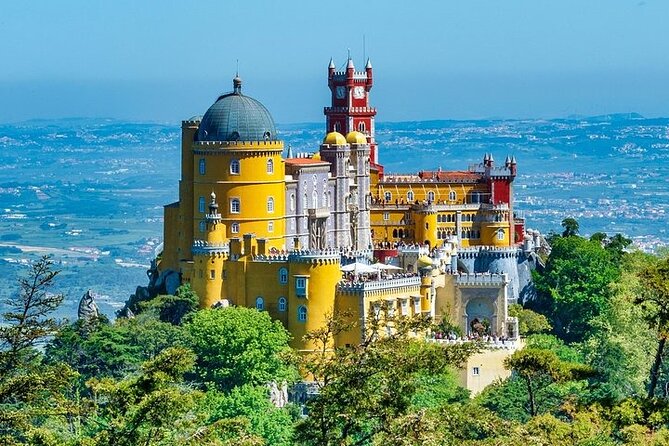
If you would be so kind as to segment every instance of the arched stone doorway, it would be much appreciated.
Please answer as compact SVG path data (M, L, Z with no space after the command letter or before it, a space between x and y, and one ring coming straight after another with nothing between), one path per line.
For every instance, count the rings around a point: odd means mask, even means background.
M485 331L490 335L496 325L495 305L488 298L473 298L466 304L467 326L468 332L473 332L474 325L481 324L487 329Z

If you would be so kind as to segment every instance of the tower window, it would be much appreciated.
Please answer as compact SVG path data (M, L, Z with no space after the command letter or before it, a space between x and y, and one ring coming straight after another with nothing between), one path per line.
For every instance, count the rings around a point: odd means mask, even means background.
M455 191L450 191L449 194L449 201L456 201L457 197L457 195Z
M392 196L391 192L387 191L384 194L384 199L386 202L390 202L392 198Z
M239 160L232 160L230 163L230 173L234 175L236 175L240 174L240 164Z
M505 233L503 229L499 229L497 233L497 239L501 241L502 239L503 241L505 237Z
M278 311L281 312L285 312L287 308L287 301L285 297L280 297L278 300Z
M339 122L335 122L334 125L334 131L336 132L340 132L341 130L341 126Z
M267 212L269 213L273 213L274 211L274 201L273 197L268 197L267 202Z
M263 311L264 309L264 299L260 296L259 295L256 299L256 309L259 311Z
M272 158L268 159L266 165L266 169L268 174L273 174L274 172L274 164Z
M212 281L213 280L216 278L215 270L211 269L213 270L208 271L210 272L209 277Z
M307 281L306 277L298 277L296 278L295 287L295 293L297 297L303 297L303 298L307 297Z
M199 174L201 175L205 175L206 171L206 160L203 158L199 160Z
M288 282L288 270L285 268L280 268L279 271L279 280L280 284L287 284Z
M205 232L206 226L205 221L200 221L199 224L199 231L201 232Z
M206 204L205 197L201 196L198 201L198 209L200 213L204 213L205 211Z
M358 125L358 131L364 133L366 131L366 127L364 122L360 122Z
M290 210L293 211L295 210L295 204L296 198L294 193L292 193L291 192L289 201L290 205Z
M407 201L410 203L414 201L414 192L410 190L410 191L407 192Z
M273 232L274 230L274 223L273 221L269 221L268 223L268 227L267 228L268 232Z
M232 198L230 201L230 212L235 214L240 213L240 207L241 209L240 203L240 199L236 198Z
M297 318L299 322L306 322L307 318L307 308L304 306L300 306L299 305L298 310Z
M230 227L231 229L231 233L235 234L239 233L239 223L237 222L233 222Z

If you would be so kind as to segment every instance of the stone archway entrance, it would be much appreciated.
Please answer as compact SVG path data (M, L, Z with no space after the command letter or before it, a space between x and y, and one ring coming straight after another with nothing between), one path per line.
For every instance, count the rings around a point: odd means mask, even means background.
M473 298L466 304L467 324L467 330L471 332L480 330L480 325L486 328L484 331L490 333L496 325L496 317L494 304L489 299L483 298Z

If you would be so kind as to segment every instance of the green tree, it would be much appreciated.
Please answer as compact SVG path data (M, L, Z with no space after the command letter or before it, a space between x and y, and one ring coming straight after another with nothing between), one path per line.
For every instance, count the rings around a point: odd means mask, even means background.
M546 316L533 311L529 309L524 308L519 304L513 304L509 306L508 311L509 316L516 317L518 318L520 334L527 335L546 332L551 330L552 327Z
M563 234L562 232L562 237L569 237L578 235L579 229L579 224L576 219L569 217L562 220L561 225L564 229Z
M529 407L529 415L534 416L538 415L536 399L537 385L542 382L562 382L586 378L592 375L591 369L584 365L560 360L558 356L552 351L534 348L530 347L517 351L505 360L505 367L513 371L525 381L527 392Z
M195 372L201 381L215 385L219 390L228 390L244 384L263 385L271 381L293 381L296 377L296 370L288 361L291 351L288 345L290 335L279 321L272 321L268 313L241 307L230 307L218 309L205 309L193 314L184 327L188 335L188 344L198 356Z
M449 367L460 365L471 353L478 350L478 346L471 343L446 346L416 338L413 333L424 331L429 325L429 321L423 318L390 318L382 322L372 315L367 319L365 337L359 345L344 346L333 351L329 347L340 333L350 330L352 325L343 322L346 318L336 314L324 327L309 334L308 338L320 347L317 352L306 358L304 368L316 379L315 383L319 388L319 394L307 403L309 416L296 425L297 443L313 445L371 444L377 437L391 434L396 427L395 420L411 415L413 402L420 387L417 377L429 374L439 374Z
M226 393L213 390L208 391L202 404L203 408L208 415L208 422L213 423L221 420L236 419L248 422L247 429L250 434L263 438L266 444L280 446L288 446L293 444L293 422L288 410L275 407L269 400L267 387L259 387L246 384L235 388Z
M164 322L168 322L175 325L179 325L185 316L197 310L199 305L199 297L191 288L189 283L179 286L174 295L160 295L148 301L139 303L140 312L149 311L155 312L160 320Z
M34 348L38 343L57 332L59 324L51 315L63 301L63 295L51 293L50 290L59 271L53 269L53 262L47 255L36 261L32 263L26 277L19 278L19 292L14 296L7 299L2 303L9 309L3 315L3 322L0 326L0 376L6 376L19 369L22 362L27 362L35 358L39 354Z
M532 308L543 314L549 315L556 334L563 339L570 342L582 341L587 335L590 329L590 321L601 313L607 305L610 294L610 284L619 279L620 271L610 254L599 243L578 237L567 237L554 239L551 253L543 273L535 275L535 283L538 294L538 301L531 303Z
M650 373L648 388L648 397L652 398L655 394L658 379L663 359L665 346L669 335L669 257L656 262L652 262L639 273L642 284L642 293L636 298L635 303L642 305L645 311L645 318L657 334L657 346L654 361Z

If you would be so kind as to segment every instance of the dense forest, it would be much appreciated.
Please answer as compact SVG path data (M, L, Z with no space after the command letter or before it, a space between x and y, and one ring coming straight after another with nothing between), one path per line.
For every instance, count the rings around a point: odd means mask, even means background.
M457 384L455 369L470 355L482 347L475 342L458 345L442 345L414 336L431 329L431 320L396 317L391 335L381 321L372 322L362 344L329 350L329 340L347 327L340 315L332 314L326 327L307 336L323 348L307 356L289 349L290 334L266 313L239 307L198 310L196 295L185 285L172 295L134 304L131 318L86 317L72 323L52 317L64 297L56 293L59 273L49 257L34 263L18 281L17 290L7 302L0 329L0 445L386 445L669 445L669 366L665 361L669 331L669 257L664 253L652 255L633 250L625 236L600 233L581 238L576 220L564 219L562 231L549 237L552 250L535 276L537 299L510 309L519 319L526 346L507 359L505 366L513 372L511 378L497 382L473 398ZM288 403L279 408L270 399L270 384L296 384L302 375L317 379L317 392L302 404Z

